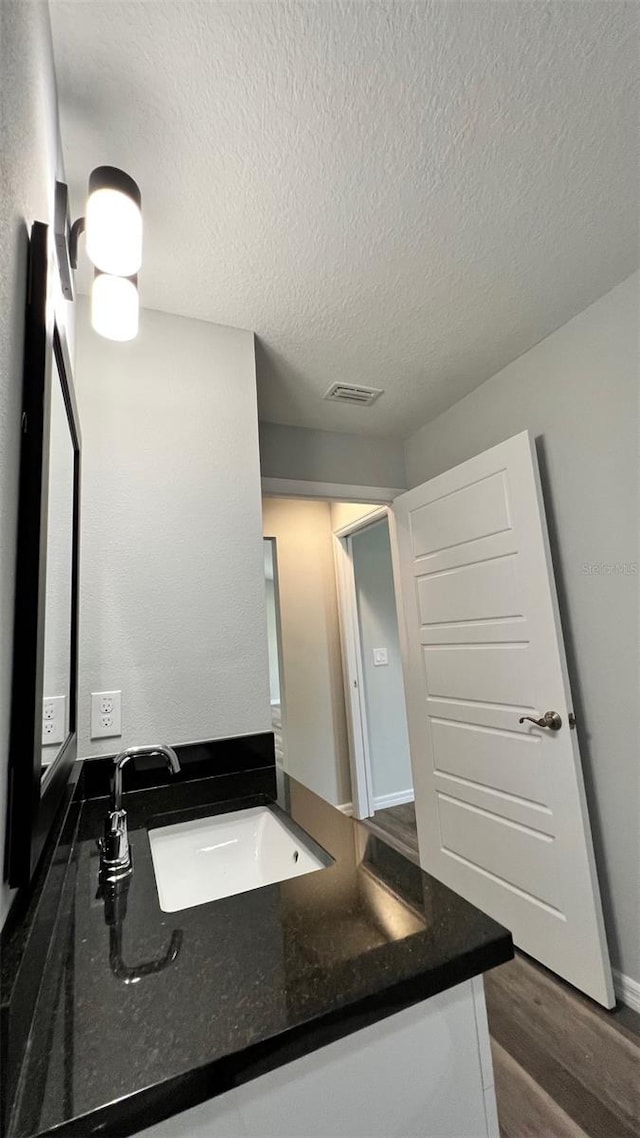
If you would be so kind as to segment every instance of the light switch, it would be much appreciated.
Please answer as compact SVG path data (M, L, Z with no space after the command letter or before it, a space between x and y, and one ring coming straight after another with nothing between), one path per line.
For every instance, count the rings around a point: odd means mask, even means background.
M375 648L373 651L373 660L374 666L381 666L388 665L388 654L386 648Z

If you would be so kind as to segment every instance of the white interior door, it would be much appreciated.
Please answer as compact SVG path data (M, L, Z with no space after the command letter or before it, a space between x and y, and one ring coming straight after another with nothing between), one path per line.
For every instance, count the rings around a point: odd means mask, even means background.
M615 1003L576 732L570 727L571 700L535 450L526 431L398 497L394 503L401 602L405 618L404 670L421 865L511 930L516 945L607 1007ZM562 725L557 731L519 720L523 716L540 719L548 710L559 714Z

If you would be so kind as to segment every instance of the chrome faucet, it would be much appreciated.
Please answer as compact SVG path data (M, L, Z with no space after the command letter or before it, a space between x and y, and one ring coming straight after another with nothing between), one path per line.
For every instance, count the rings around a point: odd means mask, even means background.
M129 748L115 757L111 781L111 795L109 809L105 818L104 836L99 844L101 853L99 878L101 883L113 884L130 876L133 870L127 827L127 813L122 807L122 789L123 769L129 760L141 756L163 755L171 774L180 772L180 763L175 751L169 745L158 745Z

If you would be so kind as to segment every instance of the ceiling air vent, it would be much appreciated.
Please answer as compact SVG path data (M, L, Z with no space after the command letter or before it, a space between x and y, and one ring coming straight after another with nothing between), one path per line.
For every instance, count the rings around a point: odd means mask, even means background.
M380 389L342 383L334 383L328 390L323 397L326 400L347 404L367 406L372 404L384 391Z

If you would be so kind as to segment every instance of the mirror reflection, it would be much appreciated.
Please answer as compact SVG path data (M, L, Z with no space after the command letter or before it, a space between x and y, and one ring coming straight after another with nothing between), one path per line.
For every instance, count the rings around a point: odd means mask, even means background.
M42 776L50 769L67 739L70 727L72 598L73 517L74 499L74 449L59 371L54 359L51 390L46 573L44 640L44 664L42 738Z

